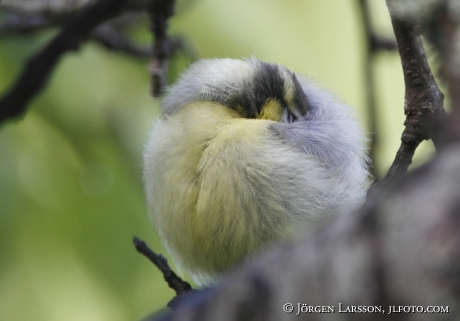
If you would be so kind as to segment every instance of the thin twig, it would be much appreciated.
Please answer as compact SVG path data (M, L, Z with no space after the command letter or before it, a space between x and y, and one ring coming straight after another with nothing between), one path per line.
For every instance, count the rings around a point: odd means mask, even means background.
M100 44L109 50L121 52L139 58L147 58L151 57L151 48L148 46L142 46L135 43L123 34L122 29L140 20L134 19L138 14L127 13L97 27L91 34L90 39ZM54 15L47 17L24 15L15 12L8 18L0 22L0 35L23 34L28 34L38 32L44 29L54 28L63 24L63 15Z
M376 170L378 164L378 160L376 156L376 153L379 142L379 138L378 134L379 132L377 118L377 112L375 94L375 86L373 66L373 56L374 52L373 41L373 34L371 25L369 8L367 0L359 0L360 2L361 16L364 28L367 47L363 57L365 89L366 95L366 102L368 114L368 121L369 131L371 136L369 154L372 161L371 174L377 182L378 178Z
M135 246L137 251L147 257L151 262L155 264L162 273L166 282L167 282L169 287L175 291L177 295L180 295L190 291L192 288L189 283L186 282L176 275L175 273L169 266L166 259L162 256L157 254L150 249L144 241L136 237L133 237L133 243Z
M394 13L393 4L393 0L387 0L387 2L402 64L405 84L405 100L404 111L406 115L405 127L401 139L401 144L394 161L385 177L380 183L375 185L370 189L369 194L373 194L378 187L400 178L405 175L410 164L411 164L414 153L419 144L424 140L432 139L437 149L442 144L437 140L433 129L436 123L445 117L445 112L443 108L443 95L436 83L429 67L423 46L419 33L419 28L411 23L402 19Z
M40 16L29 16L13 15L0 22L0 35L17 34L27 34L55 26L58 24L54 23L47 19Z
M0 122L20 116L25 110L29 101L44 88L53 69L64 53L71 50L77 50L81 43L87 40L92 30L97 26L118 14L122 8L130 0L100 0L84 9L69 20L58 35L42 50L29 60L21 75L14 85L0 101Z
M165 280L170 288L176 292L176 297L171 300L168 304L168 307L174 309L183 298L188 298L192 295L199 291L193 289L190 284L184 281L172 270L168 264L167 260L162 256L152 251L147 245L144 241L136 237L133 237L133 243L135 246L137 251L142 254L150 260L162 273Z
M441 64L440 69L440 73L441 79L445 81L450 100L451 100L453 109L460 109L460 81L459 60L460 50L458 41L460 33L460 11L455 9L454 5L455 1L443 0L438 0L430 4L426 10L422 10L423 15L420 18L420 11L418 6L412 6L408 5L404 6L404 2L400 4L400 14L404 14L408 19L415 20L421 25L423 34L431 43L436 49L439 55Z
M100 26L92 33L91 38L93 40L104 46L106 48L112 50L117 51L133 56L140 58L149 58L151 55L151 48L147 46L142 46L138 45L133 42L122 33L109 26Z
M369 152L369 155L372 161L371 173L377 183L379 179L376 170L378 167L378 158L376 154L379 143L379 131L377 116L377 106L375 90L374 64L377 53L383 50L388 51L392 51L397 49L396 43L392 40L386 39L376 35L373 29L370 8L369 0L359 0L359 6L361 18L365 35L366 48L363 59L364 71L364 83L366 95L366 105L368 113L368 126L371 137Z
M39 1L35 0L10 2L6 3L0 1L0 11L5 12L14 12L26 16L38 16L61 20L66 18L73 14L78 10L90 5L95 2L94 0L82 1ZM139 12L144 10L144 0L129 0L125 5L123 9L127 11L137 11Z
M146 8L149 15L151 26L151 30L154 35L155 39L153 46L153 53L150 65L151 83L151 94L154 98L160 96L163 91L166 83L168 63L168 59L172 52L169 39L167 34L168 18L174 14L175 0L146 0Z
M456 143L460 140L460 65L458 57L460 56L459 42L460 28L460 15L457 11L449 10L447 3L440 1L431 13L431 18L428 24L424 26L427 36L436 47L441 57L441 63L440 72L441 78L445 81L451 104L451 112L448 118L448 126L441 126L441 140L446 143Z

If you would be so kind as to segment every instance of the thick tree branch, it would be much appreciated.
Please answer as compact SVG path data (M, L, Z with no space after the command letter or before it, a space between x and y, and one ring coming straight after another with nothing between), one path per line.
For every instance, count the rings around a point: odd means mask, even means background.
M394 12L394 0L387 0L387 2L402 64L405 86L405 100L404 111L406 115L405 127L401 139L401 144L394 161L385 177L380 184L375 184L368 193L373 194L378 187L405 175L410 164L411 164L414 153L419 144L424 140L433 139L436 148L442 147L441 139L435 134L434 128L445 119L445 112L443 108L443 95L436 83L429 67L421 39L419 33L419 28Z
M64 53L71 50L77 50L80 44L88 39L91 32L95 27L120 13L122 7L130 0L100 0L82 10L68 21L59 34L42 50L32 58L28 62L21 75L13 86L9 91L0 101L0 122L20 116L25 110L29 101L45 86L52 71L57 63Z

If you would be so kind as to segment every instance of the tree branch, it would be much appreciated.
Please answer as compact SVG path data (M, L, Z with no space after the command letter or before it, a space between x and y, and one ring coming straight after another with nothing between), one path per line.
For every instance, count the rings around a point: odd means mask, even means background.
M166 259L162 256L157 254L150 249L144 241L136 237L133 237L133 243L137 251L142 254L150 260L162 273L165 280L170 288L176 292L176 296L168 303L168 307L174 310L174 308L182 302L185 298L189 298L189 296L194 294L199 291L192 289L191 285L184 281L170 268Z
M438 1L437 5L431 10L429 19L424 25L424 30L430 41L434 44L440 55L441 59L440 76L446 82L447 88L451 102L452 111L450 115L448 126L441 127L442 140L448 143L460 141L460 65L459 61L460 51L458 38L460 38L460 12L453 10L449 10L448 5L445 1Z
M15 12L22 15L31 16L39 16L50 19L57 19L61 20L66 19L77 11L92 4L94 4L95 0L81 0L77 1L71 0L60 1L22 0L21 1L15 0L7 1L3 0L0 5L0 11L6 11ZM124 5L124 10L131 11L140 11L144 10L144 0L130 0Z
M58 35L41 51L29 60L21 75L17 80L15 84L9 91L0 101L0 123L8 119L17 117L24 113L28 103L38 92L44 88L53 69L63 54L71 50L77 50L80 44L88 39L91 32L95 27L120 13L122 8L130 0L100 0L84 9L69 20Z
M438 1L438 5L436 9L431 12L431 25L426 26L431 37L432 42L435 44L442 58L442 64L440 70L442 76L446 81L448 85L448 90L452 103L452 107L455 109L460 109L460 89L459 60L460 50L458 47L458 38L460 35L460 23L459 25L460 14L451 9L449 12L446 1Z
M373 194L378 187L405 175L410 164L411 164L414 153L419 144L424 140L433 139L436 148L440 148L442 144L433 130L436 125L444 120L446 115L443 106L443 95L436 83L429 67L421 39L419 35L419 28L408 21L398 16L394 11L394 0L387 0L387 2L402 64L405 86L405 102L404 111L406 116L405 127L401 139L401 144L394 161L385 177L380 184L376 184L369 190L369 194Z
M102 25L95 30L91 35L91 39L102 45L106 48L112 50L124 53L135 57L142 58L149 58L151 55L151 48L146 46L140 46L129 40L123 33L118 31L110 26Z
M363 61L364 69L364 82L366 97L366 103L368 115L368 124L371 137L369 155L372 161L371 173L375 180L375 181L379 181L376 169L378 166L378 159L376 153L379 142L379 133L377 117L377 105L375 95L375 85L373 65L375 60L376 54L381 50L394 50L397 48L395 43L393 41L381 38L374 33L372 26L370 9L368 0L359 0L359 9L363 26L366 45L366 49L364 53Z
M102 24L96 28L91 34L90 39L102 45L107 49L127 54L139 58L147 58L151 57L151 48L146 46L142 46L135 43L125 36L121 30L134 23L139 21L139 14L134 14L128 13ZM0 35L19 34L28 34L36 32L61 25L68 15L60 14L52 15L46 18L41 16L32 15L24 15L14 11L9 17L0 23Z
M367 47L363 57L365 90L366 94L366 103L368 115L368 121L369 131L371 136L369 154L372 161L371 173L374 179L378 181L376 170L378 160L376 156L376 152L379 141L378 132L379 134L376 110L375 89L375 85L373 69L373 57L374 53L373 38L373 34L371 26L369 8L367 0L359 0L360 4L359 6L364 29Z
M168 58L172 53L172 49L170 45L170 41L167 35L168 18L174 14L175 0L146 0L146 8L149 15L151 26L151 30L154 35L153 53L150 65L151 83L151 94L154 98L160 96L164 89L166 82L168 63Z
M39 16L24 16L13 12L10 16L0 23L0 35L7 35L12 33L17 34L28 34L40 30L54 26L58 25L58 23L53 22L43 17Z

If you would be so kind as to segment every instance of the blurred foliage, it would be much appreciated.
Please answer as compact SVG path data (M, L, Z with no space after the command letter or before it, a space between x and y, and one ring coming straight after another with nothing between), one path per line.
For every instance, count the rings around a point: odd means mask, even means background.
M31 104L23 119L2 124L0 128L0 320L139 320L152 312L163 308L173 295L157 270L134 250L131 241L133 234L143 238L158 252L165 252L146 216L142 186L142 145L153 120L158 116L158 101L149 97L149 77L145 61L108 51L95 44L88 43L77 52L66 55L55 71L48 86ZM171 33L185 37L199 52L201 57L247 57L253 55L262 60L279 63L293 70L307 74L357 108L364 120L365 113L361 57L364 49L357 2L352 0L317 1L313 0L202 0L184 1L179 3L178 14L170 20ZM396 53L381 53L375 66L377 82L381 144L378 153L381 165L378 171L383 174L392 161L398 146L404 120L403 108L404 90L399 58ZM56 32L49 31L32 36L7 36L0 38L0 92L4 93L13 83L26 60ZM377 31L391 36L391 28L384 1L373 1ZM185 55L179 55L171 61L170 82L188 65ZM149 42L146 22L131 32L136 39ZM432 151L428 143L418 152L415 163L421 163Z

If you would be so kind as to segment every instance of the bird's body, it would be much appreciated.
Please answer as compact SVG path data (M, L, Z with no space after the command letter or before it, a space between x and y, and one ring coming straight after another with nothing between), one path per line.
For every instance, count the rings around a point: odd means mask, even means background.
M144 154L144 177L149 211L162 240L178 265L188 272L199 282L207 282L215 275L230 268L268 244L282 238L295 228L310 224L318 218L338 211L349 212L357 208L364 200L367 171L363 132L350 107L336 102L331 96L307 81L300 79L283 67L250 59L246 60L216 59L196 62L169 91L162 103L162 116L149 135Z

